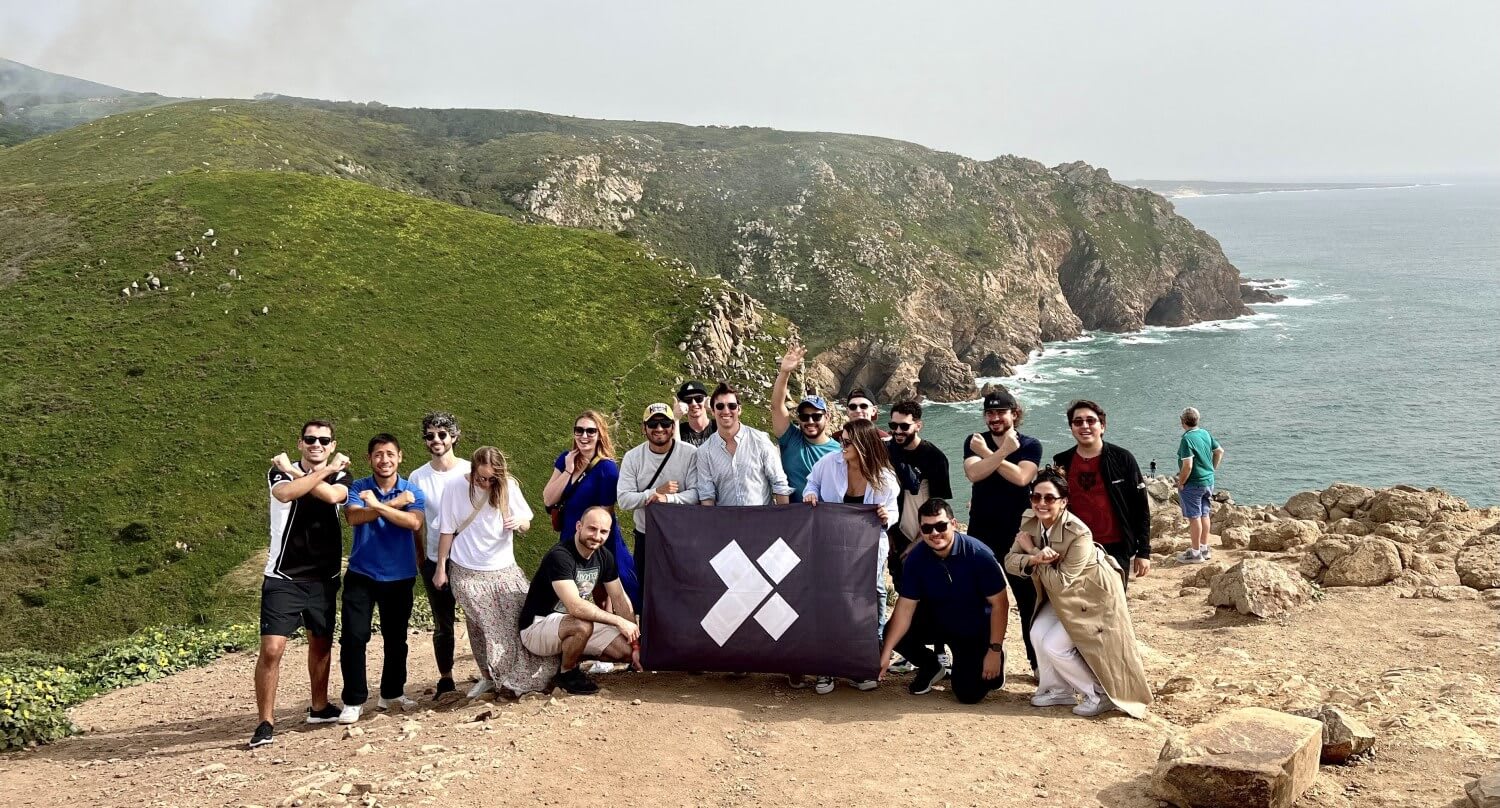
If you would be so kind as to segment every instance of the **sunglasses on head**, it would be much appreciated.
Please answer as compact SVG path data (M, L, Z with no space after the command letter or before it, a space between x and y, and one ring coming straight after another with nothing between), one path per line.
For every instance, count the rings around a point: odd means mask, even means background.
M596 427L583 427L575 426L572 433L576 436L595 436L599 433L599 429Z
M1088 416L1090 417L1079 417L1073 418L1070 422L1073 427L1081 427L1087 425L1091 426L1102 423L1101 420L1096 417Z
M700 405L704 403L706 399L706 397L702 395L692 395L681 400L688 405Z
M930 523L922 523L919 530L924 534L933 534L946 532L950 524L947 520Z
M902 432L911 431L915 425L914 423L889 422L887 425L889 431L896 432Z
M812 411L806 412L798 412L798 419L803 422L818 422L824 420L824 413Z
M738 402L717 402L712 406L717 411L736 411L740 406Z
M435 432L427 432L422 435L425 442L432 442L436 440L447 440L449 436L449 433L445 431L439 431Z
M673 422L667 419L654 419L644 422L644 426L648 429L669 429L673 426Z
M330 436L322 436L304 435L300 438L304 444L310 446L317 444L325 446L331 445L335 439Z
M1050 505L1064 498L1053 494L1048 494L1030 493L1029 500L1033 503L1044 503Z

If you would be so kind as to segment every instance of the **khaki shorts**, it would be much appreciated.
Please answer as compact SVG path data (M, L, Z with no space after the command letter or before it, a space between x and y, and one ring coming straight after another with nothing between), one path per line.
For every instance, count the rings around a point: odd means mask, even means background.
M536 618L532 624L519 633L522 643L528 651L539 656L552 656L559 655L561 651L560 627L567 614L554 612L543 617ZM584 649L583 657L598 658L610 644L621 635L619 629L612 625L594 622L593 631Z

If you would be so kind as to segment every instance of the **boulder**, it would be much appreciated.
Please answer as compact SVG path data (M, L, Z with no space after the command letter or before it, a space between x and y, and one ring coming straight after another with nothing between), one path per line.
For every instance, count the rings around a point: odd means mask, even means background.
M1438 513L1463 513L1469 511L1470 507L1467 501L1439 488L1434 487L1426 489L1426 492L1434 497Z
M1310 544L1318 539L1322 532L1319 523L1311 520L1291 519L1268 523L1255 528L1252 532L1249 546L1251 550L1274 552L1280 552Z
M1347 517L1332 520L1325 528L1325 532L1331 534L1338 534L1358 536L1369 535L1370 527L1364 523Z
M1488 532L1467 541L1460 549L1455 560L1455 567L1461 584L1479 590L1500 589L1500 534Z
M1423 531L1422 525L1414 522L1408 521L1404 522L1390 522L1378 524L1370 531L1370 535L1381 536L1403 544L1413 544L1418 542Z
M1320 494L1320 501L1329 511L1338 510L1351 514L1364 509L1369 501L1375 494L1374 490L1366 487L1344 483L1335 483Z
M1321 762L1327 764L1345 765L1351 758L1363 755L1372 749L1376 739L1374 733L1363 723L1345 713L1336 706L1325 704L1317 709L1299 710L1294 714L1320 721L1322 725L1322 739Z
M1250 543L1251 531L1248 527L1239 526L1224 529L1220 535L1221 545L1227 549L1243 549L1248 547Z
M1262 524L1265 520L1259 512L1251 508L1229 506L1217 509L1211 513L1211 532L1220 533L1231 527L1252 527Z
M1243 561L1212 580L1208 600L1209 605L1234 608L1240 613L1261 618L1269 618L1288 613L1309 601L1314 593L1307 582L1280 566L1268 561L1252 559Z
M1465 788L1466 795L1474 808L1500 808L1500 771L1483 776L1467 784Z
M1227 563L1209 561L1197 566L1194 570L1183 578L1182 586L1187 587L1194 587L1205 588L1209 586L1214 578L1228 571L1229 567Z
M1473 529L1459 525L1443 523L1429 525L1418 537L1418 542L1430 552L1447 552L1454 548L1460 547L1476 534Z
M1378 538L1366 538L1359 541L1350 551L1330 563L1322 577L1322 583L1326 586L1379 586L1394 580L1404 568L1397 545L1388 539Z
M1151 515L1151 535L1153 539L1175 534L1186 534L1188 530L1188 525L1179 508L1164 506L1154 510Z
M1146 485L1146 489L1149 497L1156 503L1170 503L1175 489L1171 482L1166 478L1158 477L1150 480Z
M1376 523L1411 521L1426 524L1437 511L1438 505L1437 495L1406 486L1398 486L1377 492L1369 504L1369 520Z
M1328 519L1328 510L1320 500L1320 492L1314 491L1305 491L1293 495L1286 501L1285 509L1293 518L1321 521Z
M1183 808L1288 808L1314 783L1322 746L1323 725L1316 720L1261 708L1248 707L1221 714L1191 729L1186 735L1166 741L1151 779L1154 796Z

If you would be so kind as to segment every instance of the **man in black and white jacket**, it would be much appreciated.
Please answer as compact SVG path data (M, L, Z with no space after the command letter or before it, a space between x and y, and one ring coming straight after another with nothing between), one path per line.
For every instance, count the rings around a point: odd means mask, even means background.
M1150 512L1144 480L1134 456L1125 448L1103 441L1107 415L1098 403L1079 399L1068 406L1067 415L1076 446L1054 456L1053 463L1067 478L1070 490L1069 511L1078 516L1091 530L1095 542L1118 562L1123 581L1127 588L1131 576L1142 577L1150 572Z

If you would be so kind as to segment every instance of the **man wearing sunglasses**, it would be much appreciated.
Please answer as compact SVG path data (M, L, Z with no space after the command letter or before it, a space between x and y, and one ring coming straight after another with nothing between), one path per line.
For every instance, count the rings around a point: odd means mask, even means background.
M738 390L727 383L720 383L711 397L717 430L694 456L698 496L702 505L747 506L787 503L791 492L778 451L764 432L742 424Z
M684 407L684 419L679 425L679 436L682 441L695 447L700 447L712 437L716 430L716 425L710 414L708 403L708 391L699 381L686 381L679 389L675 397Z
M1150 513L1144 481L1137 461L1127 449L1103 440L1107 416L1100 404L1087 400L1077 400L1069 404L1066 416L1076 445L1054 456L1053 463L1067 479L1070 491L1068 509L1089 527L1095 542L1119 562L1122 580L1127 588L1131 576L1142 577L1150 572Z
M255 691L260 722L249 743L250 749L274 742L274 709L281 662L288 639L303 625L307 630L311 703L305 719L308 723L331 723L338 719L341 709L328 701L328 685L344 535L337 510L345 502L352 479L348 473L349 457L338 452L332 422L314 419L305 423L300 433L300 460L293 464L284 452L274 457L267 477L270 496L270 545L262 587L260 623L260 650L255 669Z
M902 490L899 500L900 517L897 525L889 530L891 549L889 564L893 579L899 589L904 558L908 551L920 538L917 512L921 505L931 498L952 499L949 463L945 453L935 445L922 439L922 407L916 400L901 401L892 407L889 425L890 434L889 455Z
M981 541L956 531L953 511L945 499L928 499L918 510L921 539L908 556L898 590L900 597L886 628L882 649L880 677L884 678L897 651L918 667L908 690L914 695L924 695L947 674L930 645L947 645L952 651L952 689L959 702L973 705L1004 685L1003 641L1007 630L1009 604L1006 579L993 553Z
M643 413L642 427L646 442L630 449L622 459L616 494L616 503L620 509L633 511L634 557L643 595L645 591L646 559L648 540L645 509L653 503L694 504L698 502L694 457L698 448L677 438L677 426L672 408L664 403L655 403L647 406ZM644 612L645 604L643 600L639 611Z
M797 405L795 425L787 406L787 390L791 374L797 370L805 355L805 348L793 342L783 357L772 389L770 406L773 434L777 436L783 467L792 490L792 501L801 501L804 487L811 469L821 457L840 450L840 444L829 433L828 405L823 397L815 395L804 396Z
M855 388L845 398L845 415L847 420L867 419L877 424L877 430L882 440L889 440L891 434L883 429L878 429L879 407L863 388ZM842 428L834 433L833 438L838 441L843 440Z
M422 436L429 455L429 461L411 473L410 483L422 492L428 514L422 534L421 573L425 592L433 617L434 628L432 638L433 650L439 674L435 695L438 699L457 691L452 674L454 662L454 628L456 620L456 601L451 587L434 587L433 576L437 569L440 533L436 516L440 514L443 492L451 481L469 474L471 470L471 461L456 456L454 449L462 431L454 415L439 411L426 414L421 424Z

